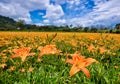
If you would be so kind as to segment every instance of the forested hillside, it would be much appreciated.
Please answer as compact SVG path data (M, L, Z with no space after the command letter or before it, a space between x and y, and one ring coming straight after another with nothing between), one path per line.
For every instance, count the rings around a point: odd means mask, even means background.
M15 21L11 18L3 16L0 15L0 29L4 29L4 30L17 28L16 27L15 24L16 26L16 21Z

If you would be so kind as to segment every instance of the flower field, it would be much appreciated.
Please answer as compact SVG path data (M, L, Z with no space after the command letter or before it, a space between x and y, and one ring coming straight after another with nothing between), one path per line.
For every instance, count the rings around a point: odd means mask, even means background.
M78 33L48 32L0 32L0 84L120 84L120 35L118 34L114 34L92 33Z

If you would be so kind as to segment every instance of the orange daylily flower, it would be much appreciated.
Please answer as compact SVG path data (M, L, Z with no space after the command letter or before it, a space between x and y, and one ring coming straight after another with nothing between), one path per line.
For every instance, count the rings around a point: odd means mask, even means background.
M4 68L4 67L8 65L4 64L0 64L0 67Z
M100 54L102 54L108 51L104 48L106 47L102 47L98 49L100 50Z
M27 70L25 68L21 68L20 71L21 72L25 72Z
M90 65L94 62L98 62L94 59L93 58L89 58L85 59L84 56L83 56L79 54L71 54L72 58L72 59L67 58L66 62L72 64L73 64L73 65L69 73L70 75L71 76L72 76L78 72L81 71L83 71L88 78L90 77L90 73L88 69L86 67Z
M94 52L95 50L95 49L94 45L91 45L86 49L90 52Z
M18 49L15 49L13 50L15 54L10 57L13 58L20 57L22 61L26 61L25 60L27 56L32 56L36 53L30 53L31 48L22 48Z
M33 67L29 67L29 70L27 71L31 72L35 69Z
M41 46L37 49L41 51L38 56L40 57L41 56L44 54L56 54L60 53L59 49L58 51L55 45L47 45L43 47Z
M11 67L7 70L11 71L14 71L15 70L15 66L9 66Z
M116 69L120 68L118 66L114 66L115 70Z

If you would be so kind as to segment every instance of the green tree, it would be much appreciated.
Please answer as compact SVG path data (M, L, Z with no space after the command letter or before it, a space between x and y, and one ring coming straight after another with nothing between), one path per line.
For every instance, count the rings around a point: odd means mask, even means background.
M16 25L18 29L24 29L25 21L20 19L20 21L19 19L16 23Z
M91 28L92 29L89 31L94 32L96 33L98 30L97 28Z
M120 23L119 23L115 25L117 30L120 30Z
M84 32L88 32L89 28L87 27L85 27L84 30Z

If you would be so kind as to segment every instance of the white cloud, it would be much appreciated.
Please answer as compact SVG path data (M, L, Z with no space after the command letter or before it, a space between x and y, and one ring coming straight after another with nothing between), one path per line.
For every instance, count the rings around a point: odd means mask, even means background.
M76 24L80 23L81 24L84 26L88 26L92 25L101 24L105 25L106 24L110 25L111 23L115 23L116 22L117 23L118 22L119 24L120 20L120 19L116 19L119 18L120 18L120 11L119 13L120 9L120 4L119 6L120 0L111 0L106 2L105 0L104 0L104 4L102 1L99 5L98 1L99 2L101 0L97 0L98 2L96 2L97 5L94 7L93 11L88 13L88 14L83 15L83 16L78 18L74 18L70 19L69 23L73 23L74 22ZM95 0L93 0L95 1L97 1Z
M24 19L27 23L31 23L30 15L29 12L37 9L46 9L47 8L49 4L49 0L40 0L42 1L34 0L23 0L25 1L19 0L11 0L5 1L1 0L0 3L0 14L2 15L11 17L15 19L16 20L20 19Z
M69 7L67 8L71 8L69 9L76 7L74 6L79 6L81 2L81 0L68 0L66 1Z
M27 23L32 23L29 12L32 11L39 9L42 10L46 10L46 15L42 14L44 13L39 13L39 15L43 17L43 24L40 25L47 24L66 24L64 23L71 24L82 24L84 26L88 26L94 24L108 24L118 22L120 22L120 4L119 6L120 0L91 0L94 1L95 6L89 11L85 5L86 4L92 5L88 3L88 0L51 0L53 1L57 4L54 4L56 5L50 4L50 0L23 0L0 0L0 15L7 16L14 18L16 20L20 19L24 19ZM64 8L67 13L65 14L60 4L63 4L66 3L66 8ZM63 19L60 18L62 17ZM78 12L79 10L79 14ZM69 8L71 9L68 9ZM67 14L69 15L66 15Z
M60 3L55 5L51 4L50 5L50 0L39 0L41 1L35 0L23 0L25 1L19 0L11 0L7 1L1 0L0 3L0 14L4 16L8 16L15 19L16 20L20 19L24 19L27 23L32 23L30 16L30 13L28 12L33 11L38 9L42 10L46 10L46 14L47 15L43 16L45 14L41 13L38 14L44 18L52 20L55 19L55 20L58 19L64 15L64 13L61 6L59 4L65 3L65 0L60 0L62 1L57 0L53 0L57 3ZM42 21L45 23L46 23L50 22L47 20Z
M39 23L35 23L35 25L42 26L46 25L45 24Z
M120 4L119 6L120 0L111 0L102 4L98 4L94 9L95 10L88 15L88 16L92 16L93 20L93 21L106 20L112 19L114 17L120 17L120 11L119 13L120 9ZM96 16L96 17L95 18L95 16Z
M66 20L64 19L60 19L56 20L52 23L59 25L65 24L66 22Z
M48 6L46 10L46 15L43 17L51 20L52 18L52 20L57 19L58 19L64 15L64 13L61 6L59 5L54 5L52 4Z
M103 4L108 2L110 0L93 0L96 6L97 5Z
M15 20L19 19L23 19L27 22L28 22L32 21L30 20L30 16L28 10L20 6L21 5L16 3L15 5L14 3L8 4L4 4L0 3L0 9L1 7L0 14L2 15L11 17L15 19Z
M48 23L51 22L47 19L43 20L44 23Z
M23 1L20 0L22 4L22 6L30 10L42 9L46 9L49 4L49 0L39 0L41 1L37 0L28 0L30 1L26 0L25 0L23 4Z
M66 0L50 0L56 3L57 4L62 4L66 3Z

